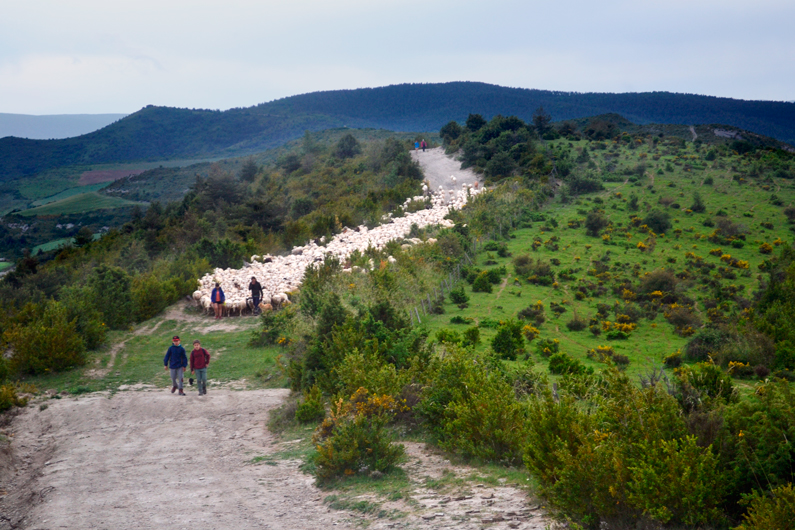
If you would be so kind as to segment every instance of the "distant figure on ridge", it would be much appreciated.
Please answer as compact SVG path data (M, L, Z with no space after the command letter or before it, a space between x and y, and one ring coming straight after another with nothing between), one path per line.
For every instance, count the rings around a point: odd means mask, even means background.
M419 150L420 146L420 142L419 141L415 141L414 146L415 150Z
M426 146L427 148L427 144L424 138L421 142L422 151L425 152Z

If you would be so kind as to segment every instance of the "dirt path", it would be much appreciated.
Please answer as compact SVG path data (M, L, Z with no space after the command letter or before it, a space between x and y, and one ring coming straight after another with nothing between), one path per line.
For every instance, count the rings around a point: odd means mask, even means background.
M40 529L199 528L213 529L248 528L314 528L334 525L349 529L345 512L328 512L310 477L299 472L295 461L281 461L276 465L252 465L252 459L280 449L266 429L267 411L280 403L289 391L280 389L239 392L221 389L202 399L193 393L181 398L166 391L124 392L110 396L101 394L49 401L47 410L29 406L15 421L14 443L18 462L17 473L4 488L10 493L0 502L0 527Z
M401 512L401 517L379 519L376 515L330 509L322 500L329 494L314 487L312 477L301 472L297 460L281 459L279 452L289 448L290 442L279 443L265 428L269 410L279 405L290 391L282 389L240 391L218 389L201 398L189 390L188 397L179 397L163 389L101 393L41 401L24 408L6 431L13 441L14 469L0 477L0 529L171 529L274 529L359 528L363 522L373 529L398 528L424 529L451 527L475 530L486 524L495 529L514 528L540 530L551 524L540 509L521 489L500 484L478 484L477 470L455 465L417 443L406 443L408 460L403 467L415 485L410 498L383 504L384 510ZM427 488L428 481L445 475L470 479L446 489Z
M472 169L461 170L461 163L450 156L445 155L443 148L439 147L438 148L428 149L424 152L420 150L411 151L411 155L412 159L418 162L422 168L424 174L432 190L438 190L439 186L443 186L444 190L460 190L463 184L474 185L478 181L482 185L478 176ZM450 178L452 174L457 179L454 184Z

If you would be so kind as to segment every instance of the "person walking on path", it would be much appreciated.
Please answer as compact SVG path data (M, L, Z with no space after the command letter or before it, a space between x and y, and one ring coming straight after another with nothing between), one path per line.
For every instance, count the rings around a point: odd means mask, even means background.
M256 279L256 277L252 277L249 287L251 294L253 302L253 314L255 315L259 314L260 310L259 305L262 298L263 292L262 288L260 284Z
M164 358L164 369L170 370L172 382L172 394L179 388L179 395L184 396L183 385L183 373L188 364L188 361L185 350L181 345L179 336L174 336L172 340L172 344L168 349Z
M424 138L421 142L422 151L425 152L427 145L427 144Z
M419 150L420 146L420 142L419 141L415 141L414 145L415 149L415 150Z
M195 372L197 387L199 395L206 395L207 374L207 370L210 360L210 355L207 350L201 347L200 341L197 339L193 341L193 349L190 356L190 371L193 376Z
M225 295L222 288L218 282L216 282L215 287L212 291L211 295L211 299L212 305L214 309L215 315L215 319L221 319L222 315L222 311L223 305L225 301Z

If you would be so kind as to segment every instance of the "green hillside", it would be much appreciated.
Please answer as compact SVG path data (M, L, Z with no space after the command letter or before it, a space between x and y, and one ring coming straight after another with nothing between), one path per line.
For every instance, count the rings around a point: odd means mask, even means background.
M569 93L507 88L479 83L456 83L400 85L369 89L320 92L295 96L251 107L217 111L149 106L105 128L83 136L61 140L25 140L11 137L0 139L0 182L31 175L62 166L104 164L135 161L148 161L190 157L237 156L273 147L300 136L305 130L316 131L335 127L380 128L398 131L435 131L451 118L463 121L469 113L479 113L488 118L498 114L513 115L528 121L539 106L545 107L555 120L568 120L608 113L618 113L636 123L722 124L795 143L795 104L739 100L663 92L617 94Z
M468 116L464 123L448 122L439 130L445 147L482 176L489 190L450 215L454 228L412 228L411 238L308 268L301 289L291 294L292 304L227 334L214 330L207 343L228 348L218 376L257 386L274 381L294 389L294 396L270 421L279 428L301 432L304 467L325 488L363 491L375 510L398 497L390 489L406 463L395 440L423 440L446 455L503 470L503 479L527 484L564 521L586 528L731 528L752 517L784 520L794 481L795 393L795 250L795 154L697 128L647 129L604 115L579 123L555 124L541 113L530 124L514 116ZM410 142L396 138L362 140L346 135L327 145L309 136L267 164L245 161L236 175L217 164L207 178L198 178L182 201L136 211L129 222L94 242L84 230L73 246L38 258L26 254L0 282L2 339L13 354L0 361L2 378L35 383L38 389L101 390L164 380L146 367L145 352L201 315L175 319L169 305L191 293L199 276L215 267L241 267L249 254L286 253L295 245L339 233L344 226L377 225L386 211L401 216L404 199L417 193L423 176L408 154ZM124 340L131 346L119 362L126 369L93 378L88 369L112 365L106 344ZM151 333L128 334L130 327L154 317ZM5 396L24 387L5 384Z
M133 206L138 203L119 198L110 197L99 194L95 192L88 192L70 196L24 211L19 214L26 217L43 216L64 215L88 212L96 210L110 209Z

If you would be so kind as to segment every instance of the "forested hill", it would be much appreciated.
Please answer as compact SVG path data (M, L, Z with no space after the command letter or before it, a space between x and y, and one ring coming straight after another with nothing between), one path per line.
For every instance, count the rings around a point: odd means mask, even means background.
M342 126L383 128L398 131L435 131L452 119L462 121L472 112L489 118L497 114L514 115L528 121L539 106L543 106L554 120L564 120L617 112L634 123L726 124L795 144L795 103L751 101L663 92L615 94L587 93L583 94L509 88L475 82L454 82L441 84L407 84L376 88L319 92L290 97L250 107L221 112L149 106L101 130L74 138L59 140L25 140L11 137L0 139L0 180L19 177L66 165L107 163L242 154L275 146L300 135L306 130L313 131Z

